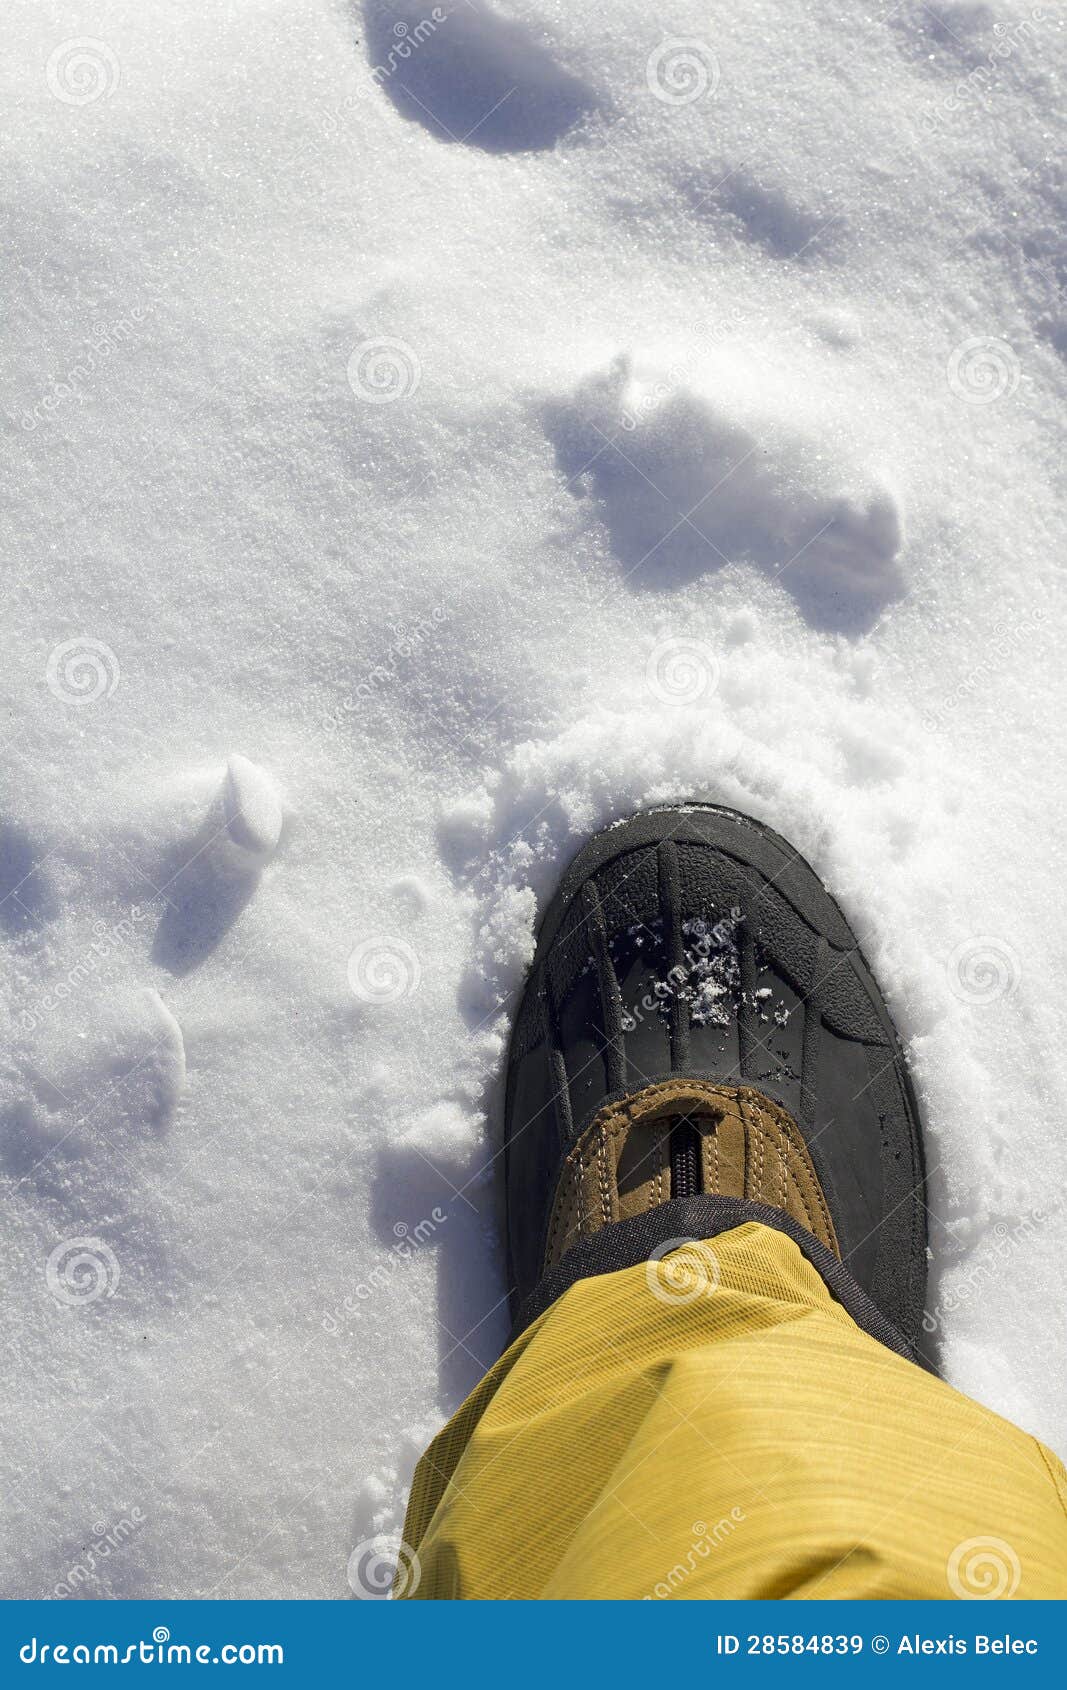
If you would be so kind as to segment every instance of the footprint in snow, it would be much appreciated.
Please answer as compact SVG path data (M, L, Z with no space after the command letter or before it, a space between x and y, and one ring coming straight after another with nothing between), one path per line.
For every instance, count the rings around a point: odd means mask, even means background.
M707 394L684 367L636 366L622 356L605 371L584 379L570 397L547 407L546 426L572 493L593 492L628 584L634 589L675 587L734 562L753 562L783 585L811 625L854 635L868 629L886 604L904 591L897 558L902 542L902 519L893 493L836 441L817 437L783 415L759 415L748 406Z
M184 1037L176 1018L155 989L146 988L122 999L101 1022L91 1063L92 1109L99 1108L105 1127L117 1123L160 1131L171 1123L186 1085Z
M404 118L418 122L440 141L465 144L494 154L546 150L596 105L593 93L581 80L560 66L524 25L497 15L481 0L446 0L430 9L423 0L364 0L363 13L372 78Z
M222 781L198 829L171 857L161 892L167 902L153 946L153 959L175 974L185 974L209 956L232 927L259 885L260 876L279 846L284 820L281 798L268 773L242 756L231 756Z
M55 1195L65 1192L64 1165L74 1159L83 1165L106 1152L117 1130L131 1139L164 1132L173 1121L186 1085L184 1037L176 1018L154 988L121 991L97 1007L72 1044L68 1028L49 1028L33 1045L24 1070L25 1095L0 1113L0 1166L20 1180L37 1175L35 1183L55 1186Z
M723 226L776 259L809 262L822 258L839 242L846 222L829 201L808 204L798 199L791 187L735 167L717 181L699 173L683 182L681 190L697 215Z

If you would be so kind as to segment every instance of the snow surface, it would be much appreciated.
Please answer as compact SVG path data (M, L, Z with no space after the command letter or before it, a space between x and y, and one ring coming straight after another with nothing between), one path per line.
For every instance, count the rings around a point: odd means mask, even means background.
M807 852L855 922L906 1037L928 1126L932 1222L931 1339L950 1379L1067 1452L1062 1262L1067 1240L1062 506L1064 184L1057 95L1064 15L1020 0L677 0L652 12L641 0L244 0L200 8L158 0L12 1L4 15L5 478L0 1127L4 1333L4 1594L348 1597L368 1541L397 1531L416 1453L497 1352L506 1336L496 1176L501 1059L538 909L588 831L641 807L693 795L751 810Z

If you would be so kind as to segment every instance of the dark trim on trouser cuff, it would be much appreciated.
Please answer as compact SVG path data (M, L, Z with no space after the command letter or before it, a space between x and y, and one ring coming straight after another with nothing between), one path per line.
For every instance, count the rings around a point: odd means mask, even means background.
M678 1239L707 1240L753 1220L788 1235L821 1277L834 1298L863 1330L894 1352L933 1372L928 1362L884 1316L842 1262L785 1211L748 1199L709 1194L665 1202L641 1215L609 1225L569 1249L557 1265L548 1270L522 1306L512 1333L513 1340L578 1280L624 1269L648 1260L659 1246Z

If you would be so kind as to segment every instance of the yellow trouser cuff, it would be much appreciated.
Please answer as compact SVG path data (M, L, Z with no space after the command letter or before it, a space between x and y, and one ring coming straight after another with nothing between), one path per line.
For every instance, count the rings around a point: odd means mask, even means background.
M1067 1596L1067 1476L1059 1462L1033 1438L891 1351L857 1327L789 1237L772 1229L751 1222L650 1263L579 1281L519 1336L426 1451L415 1475L403 1537L417 1560L396 1593L425 1598L685 1598Z

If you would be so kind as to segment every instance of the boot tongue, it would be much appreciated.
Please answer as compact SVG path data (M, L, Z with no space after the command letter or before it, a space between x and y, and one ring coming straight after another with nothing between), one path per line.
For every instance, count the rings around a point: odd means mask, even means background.
M840 1252L826 1201L805 1143L792 1117L778 1104L751 1086L730 1086L694 1079L675 1078L651 1084L602 1107L578 1140L562 1167L549 1226L544 1268L553 1266L568 1248L614 1222L642 1214L668 1201L703 1194L746 1198L782 1209L839 1257Z

